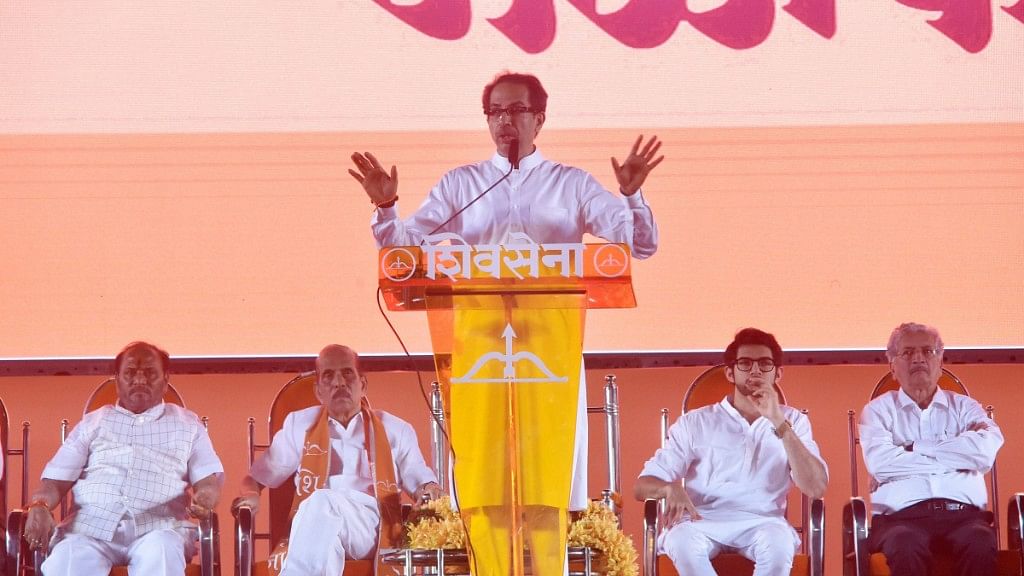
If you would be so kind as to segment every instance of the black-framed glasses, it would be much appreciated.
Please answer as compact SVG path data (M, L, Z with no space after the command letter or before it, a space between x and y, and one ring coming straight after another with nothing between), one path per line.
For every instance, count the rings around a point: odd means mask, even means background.
M931 359L939 356L941 352L937 349L932 347L922 347L918 348L909 347L900 350L897 355L898 358L904 361L911 361L918 352L926 359Z
M540 110L530 107L522 105L513 105L508 107L501 107L495 106L485 110L484 112L489 121L497 121L507 114L510 120L516 119L519 115L527 113L533 113L540 112Z
M742 372L748 372L752 370L754 365L756 364L761 372L771 372L776 366L774 361L771 357L751 358L741 357L736 359L733 365L734 368Z

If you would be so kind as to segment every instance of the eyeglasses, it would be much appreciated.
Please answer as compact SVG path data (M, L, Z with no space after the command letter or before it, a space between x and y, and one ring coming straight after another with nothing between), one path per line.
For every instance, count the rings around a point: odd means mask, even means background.
M742 372L750 372L755 364L756 364L761 372L771 372L775 367L775 363L773 359L769 357L763 357L754 359L742 357L736 359L733 365L738 370Z
M940 355L940 351L931 347L923 347L919 348L905 348L899 351L897 355L898 358L904 361L909 361L913 359L918 352L926 359L930 359Z
M519 115L527 113L535 113L540 112L540 110L530 107L522 105L515 105L504 108L495 106L485 110L484 112L489 121L497 121L507 114L510 120L516 119Z

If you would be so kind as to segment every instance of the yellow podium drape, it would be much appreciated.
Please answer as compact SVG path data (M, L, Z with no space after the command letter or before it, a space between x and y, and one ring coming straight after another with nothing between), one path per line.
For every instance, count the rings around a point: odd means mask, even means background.
M525 548L529 548L532 574L558 576L563 573L582 353L582 338L586 303L584 294L450 295L427 302L438 372L446 391L457 500L468 531L473 573L478 576L525 574Z

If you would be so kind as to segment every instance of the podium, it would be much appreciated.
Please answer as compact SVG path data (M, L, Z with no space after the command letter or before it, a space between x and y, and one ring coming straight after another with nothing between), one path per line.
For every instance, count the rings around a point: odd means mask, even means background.
M450 244L382 248L379 254L379 285L389 311L427 311L438 381L441 385L453 463L453 492L467 531L470 569L475 576L535 574L561 576L565 557L577 409L583 380L582 355L586 309L636 307L631 281L629 248L619 244L538 244L520 235L501 245L467 245L455 234L441 234L430 239Z

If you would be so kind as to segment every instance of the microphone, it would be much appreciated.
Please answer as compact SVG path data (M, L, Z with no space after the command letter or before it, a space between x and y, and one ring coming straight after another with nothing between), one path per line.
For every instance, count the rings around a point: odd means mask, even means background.
M507 172L500 178L475 197L464 206L455 212L448 218L428 233L421 242L421 246L426 239L426 236L432 236L444 227L506 179L511 175L512 171L519 168L519 159L518 155L519 149L519 141L517 137L516 139L511 140L509 147L509 153L508 157L511 165Z
M520 143L518 137L511 140L509 147L509 153L508 157L511 164L513 170L518 170L520 162L519 152Z

